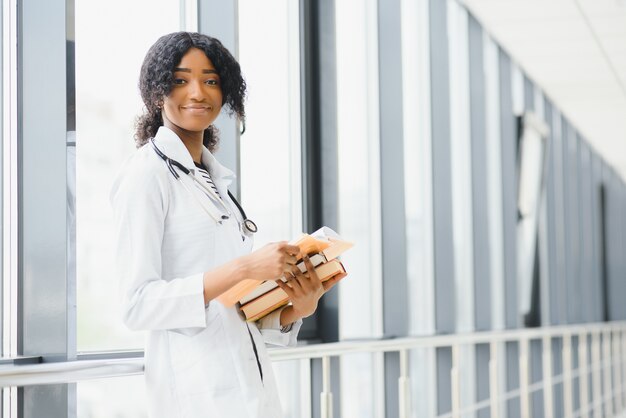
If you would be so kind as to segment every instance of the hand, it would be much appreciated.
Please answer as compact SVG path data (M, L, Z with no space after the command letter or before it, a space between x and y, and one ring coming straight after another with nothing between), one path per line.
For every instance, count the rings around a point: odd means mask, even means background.
M268 244L246 256L242 257L242 266L246 272L245 277L251 279L262 281L276 279L282 276L286 272L291 273L295 266L300 249L297 246L289 245L286 241Z
M277 281L278 286L282 288L289 297L292 303L290 317L296 317L291 319L287 322L292 322L300 318L304 318L313 314L317 308L319 300L323 295L327 291L343 278L347 275L345 273L339 274L332 278L322 283L316 273L314 267L306 255L303 260L307 269L307 273L302 273L299 268L294 266L292 270L292 275L287 275L288 279L287 284L280 280ZM281 317L281 323L283 322Z

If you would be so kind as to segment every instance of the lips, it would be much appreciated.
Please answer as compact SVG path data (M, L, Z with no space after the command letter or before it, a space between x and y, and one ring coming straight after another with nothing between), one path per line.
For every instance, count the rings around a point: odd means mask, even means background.
M190 105L186 106L181 106L182 109L196 111L208 111L212 110L212 106L206 105Z

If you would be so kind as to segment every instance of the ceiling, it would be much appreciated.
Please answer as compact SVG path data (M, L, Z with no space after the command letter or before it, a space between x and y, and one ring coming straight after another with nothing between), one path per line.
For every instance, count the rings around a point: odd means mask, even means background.
M555 104L598 153L626 180L626 0L460 0L481 24L485 29Z

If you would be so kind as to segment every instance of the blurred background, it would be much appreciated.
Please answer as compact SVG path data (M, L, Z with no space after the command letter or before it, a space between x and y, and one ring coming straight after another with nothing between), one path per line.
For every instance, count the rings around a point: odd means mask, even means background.
M626 406L626 264L626 2L621 0L227 0L113 0L103 3L81 0L4 0L2 11L2 359L0 363L3 417L146 417L142 370L119 366L141 364L144 334L130 332L122 325L113 258L115 246L109 192L118 169L134 151L134 122L143 109L137 86L140 67L148 48L163 34L181 30L197 31L219 38L238 58L248 85L245 133L241 136L237 122L223 115L216 121L222 135L217 158L239 175L232 189L259 227L254 246L292 238L326 224L357 245L342 258L350 276L324 297L316 315L306 319L299 338L312 352L297 358L273 352L285 417L617 417ZM60 366L45 384L26 383L22 363ZM72 375L71 366L95 360L103 370ZM328 393L332 387L332 403L319 402ZM328 356L314 354L337 348Z

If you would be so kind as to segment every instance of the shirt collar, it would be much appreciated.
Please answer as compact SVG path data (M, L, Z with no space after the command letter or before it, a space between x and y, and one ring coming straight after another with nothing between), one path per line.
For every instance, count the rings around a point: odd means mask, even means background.
M169 158L177 161L195 174L196 167L190 154L184 144L176 134L170 129L164 126L160 126L154 138L154 141L158 148ZM201 158L202 163L207 167L214 183L220 187L227 187L236 177L232 171L220 164L213 154L205 147L203 146Z

